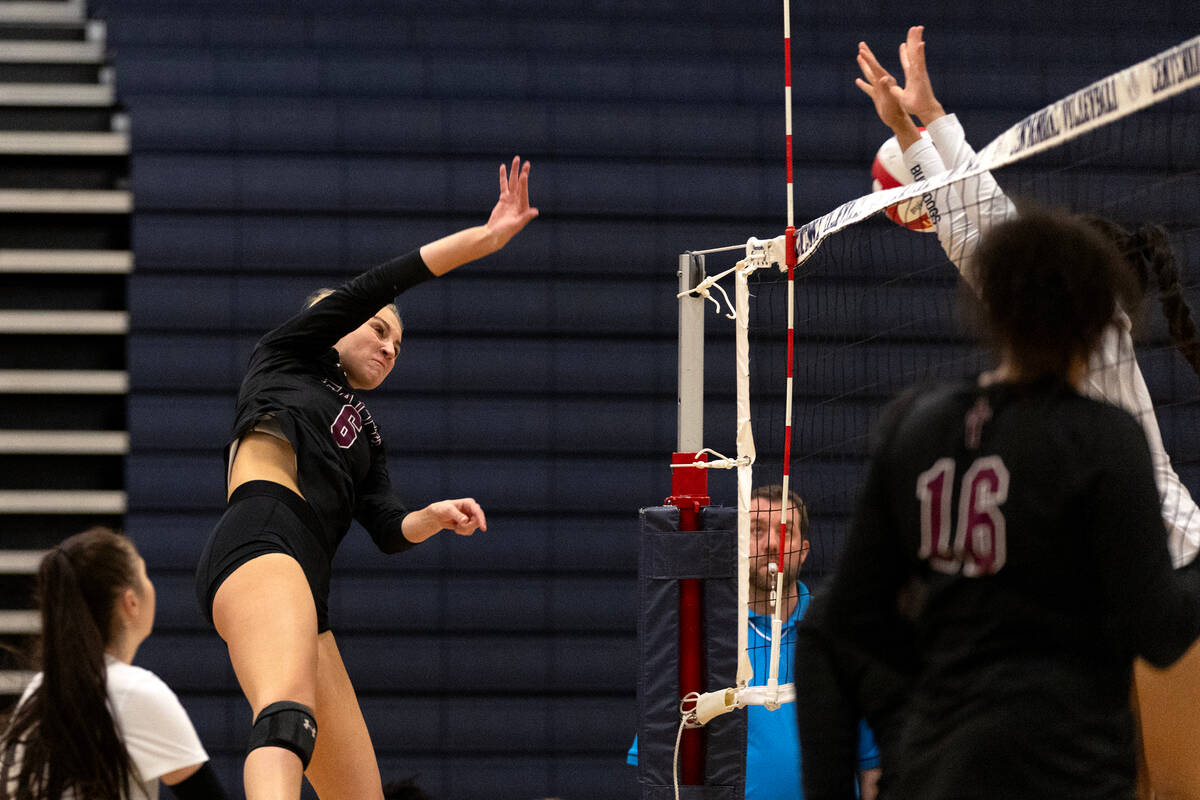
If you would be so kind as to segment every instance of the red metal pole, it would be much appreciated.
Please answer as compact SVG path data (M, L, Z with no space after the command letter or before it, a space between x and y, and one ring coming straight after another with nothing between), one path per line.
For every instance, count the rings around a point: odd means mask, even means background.
M702 620L703 585L701 579L682 579L680 583L679 622L679 689L681 698L692 692L700 693L704 691L703 631ZM700 468L677 467L672 469L672 495L665 502L680 509L680 531L699 531L699 510L711 503L707 490L707 470ZM683 731L679 757L681 785L704 785L705 754L703 728L691 728ZM707 460L707 454L675 452L672 460L672 464L690 464Z

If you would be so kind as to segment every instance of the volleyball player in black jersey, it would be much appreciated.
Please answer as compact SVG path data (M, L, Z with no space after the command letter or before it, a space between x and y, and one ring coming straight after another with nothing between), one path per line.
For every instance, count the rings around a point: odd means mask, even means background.
M812 621L820 640L855 668L840 679L854 692L881 740L884 798L1132 798L1135 778L1134 727L1129 703L1132 660L1139 655L1158 667L1171 664L1200 634L1200 594L1195 569L1172 570L1145 435L1128 412L1079 394L1091 352L1111 321L1118 298L1127 309L1136 290L1116 248L1083 221L1042 211L1025 211L1019 219L1001 224L986 237L975 258L984 320L999 366L973 379L909 392L889 408L841 563Z
M472 498L446 499L409 513L391 493L382 438L371 414L356 393L377 387L392 370L402 332L392 299L410 287L500 249L538 213L528 202L529 163L514 158L510 171L500 166L500 196L486 225L465 229L375 268L322 297L258 342L240 391L232 439L227 452L229 506L208 542L197 573L198 600L227 644L233 668L255 716L243 775L247 800L299 797L302 770L322 799L383 800L381 780L370 738L327 619L331 558L353 519L358 520L385 553L407 549L446 529L464 536L487 527L483 511Z

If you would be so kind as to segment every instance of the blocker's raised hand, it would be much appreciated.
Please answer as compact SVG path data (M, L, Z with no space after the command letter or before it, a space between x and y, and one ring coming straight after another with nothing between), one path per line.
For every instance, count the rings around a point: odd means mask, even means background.
M920 136L909 114L900 103L895 79L879 63L866 43L860 41L858 49L857 62L864 77L856 79L856 85L872 99L878 116L895 134L903 151Z
M916 116L926 125L944 114L944 110L934 94L925 61L925 44L923 40L923 26L913 26L909 28L906 41L899 46L899 56L905 79L905 84L903 88L896 86L891 90L905 111Z

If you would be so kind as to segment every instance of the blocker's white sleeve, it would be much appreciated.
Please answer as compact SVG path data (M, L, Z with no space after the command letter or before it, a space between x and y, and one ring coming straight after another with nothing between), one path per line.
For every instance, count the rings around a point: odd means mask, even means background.
M1168 544L1174 565L1178 568L1191 562L1200 550L1200 510L1173 467L1164 446L1149 391L1137 361L1131 333L1131 321L1123 311L1118 311L1112 324L1106 330L1097 349L1092 353L1089 363L1089 374L1082 388L1085 394L1119 406L1133 415L1141 425L1150 449L1156 485L1160 496L1162 517L1168 533Z
M975 227L984 234L995 225L1016 216L1016 209L989 172L985 172L963 182L960 191L965 210ZM948 170L959 168L975 157L975 152L965 138L965 131L955 114L946 114L925 127Z
M953 184L932 191L932 203L926 202L927 212L934 223L934 230L946 254L972 286L976 285L970 265L980 234L979 228L966 212L959 184ZM933 141L926 137L921 137L902 153L906 167L916 179L933 179L949 171Z
M143 781L151 781L166 773L208 761L208 757L188 716L174 692L160 679L150 671L110 659L108 663L108 682L109 698L127 750Z
M944 250L963 276L974 286L973 258L980 238L996 225L1014 216L1015 208L990 174L986 172L933 192L938 217L934 217L935 229ZM965 138L963 129L955 114L946 114L925 127L929 138L923 137L903 154L910 174L930 179L966 164L976 154Z

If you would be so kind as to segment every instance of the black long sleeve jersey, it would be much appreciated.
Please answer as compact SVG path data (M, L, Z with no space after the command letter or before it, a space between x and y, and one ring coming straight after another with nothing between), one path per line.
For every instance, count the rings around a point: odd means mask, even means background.
M417 250L366 271L264 336L257 344L239 392L231 444L250 431L261 418L273 415L295 451L299 489L321 522L325 547L331 558L353 519L358 519L384 553L398 552L412 546L402 535L401 522L407 511L391 491L382 436L370 412L349 386L333 345L343 336L357 328L404 291L433 277Z
M1146 440L1135 419L1116 407L1083 397L1061 381L979 387L973 380L911 394L895 404L871 466L854 525L819 619L835 637L872 655L911 682L896 749L883 755L888 796L899 798L1124 798L1132 796L1135 772L1130 691L1132 661L1136 654L1161 667L1177 659L1200 633L1200 600L1193 571L1173 572Z

